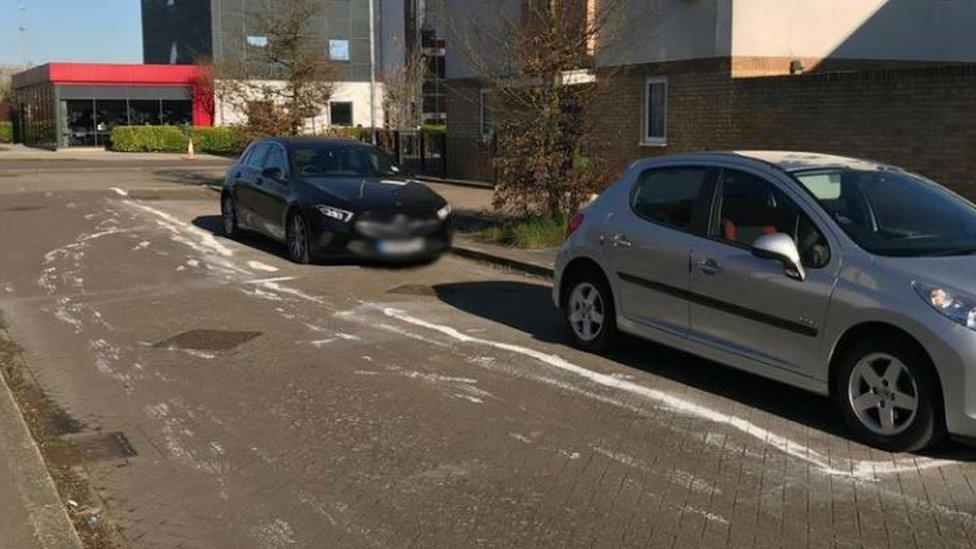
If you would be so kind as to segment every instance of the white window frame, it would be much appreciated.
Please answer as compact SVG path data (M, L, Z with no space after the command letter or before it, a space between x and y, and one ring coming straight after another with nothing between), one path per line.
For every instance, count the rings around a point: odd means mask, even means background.
M494 114L492 117L491 129L488 133L485 130L486 113L487 107L486 97L492 93L492 90L488 88L481 88L479 91L479 132L483 141L489 141L493 139L496 129Z
M663 147L668 145L668 135L667 131L668 123L669 91L669 85L668 78L663 76L647 76L644 81L643 96L642 123L641 121L642 134L640 145L645 146ZM662 136L650 136L649 120L651 95L648 88L653 84L664 84L663 116L664 120L664 131Z

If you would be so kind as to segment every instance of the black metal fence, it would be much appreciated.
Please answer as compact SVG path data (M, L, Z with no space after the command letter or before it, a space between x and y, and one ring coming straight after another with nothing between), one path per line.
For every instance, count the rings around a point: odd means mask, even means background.
M396 160L406 171L419 175L470 180L494 183L497 179L493 160L497 145L497 140L484 140L467 137L448 137L446 132L421 130L413 131L401 131L379 130L377 134L377 145ZM363 140L369 140L369 133L364 131Z

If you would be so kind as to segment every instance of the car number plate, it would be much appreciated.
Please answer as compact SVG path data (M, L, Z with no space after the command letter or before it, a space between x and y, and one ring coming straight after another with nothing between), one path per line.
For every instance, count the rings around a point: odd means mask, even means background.
M380 253L387 254L395 254L400 255L404 254L417 253L423 251L424 247L424 240L420 238L404 240L387 240L378 242L378 249Z

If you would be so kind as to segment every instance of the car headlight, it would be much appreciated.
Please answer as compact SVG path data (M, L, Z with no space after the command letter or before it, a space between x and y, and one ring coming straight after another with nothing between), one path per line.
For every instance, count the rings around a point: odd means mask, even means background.
M317 208L324 216L344 222L348 223L352 218L354 214L352 212L326 205L318 205Z
M976 331L976 298L969 296L943 286L915 281L913 285L915 290L922 299L936 310L951 320L972 330Z
M437 211L438 218L442 221L446 220L452 212L452 208L450 204L448 204L443 207Z

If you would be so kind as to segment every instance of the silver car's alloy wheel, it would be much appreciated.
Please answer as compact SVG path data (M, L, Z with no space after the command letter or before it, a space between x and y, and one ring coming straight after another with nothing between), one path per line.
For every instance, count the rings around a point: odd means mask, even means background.
M570 324L576 336L586 342L592 341L599 336L604 327L604 319L605 309L603 299L596 287L588 282L582 282L573 289L568 303Z
M223 218L224 232L226 235L230 235L234 233L236 225L236 216L233 200L229 197L225 197L223 204Z
M291 222L291 236L289 244L292 257L297 260L304 257L307 244L307 235L304 220L300 215L293 215Z
M910 427L916 416L919 405L919 396L918 385L910 369L896 357L886 353L873 353L865 356L856 363L851 373L848 385L848 400L859 422L873 433L884 436L892 436L900 434Z

